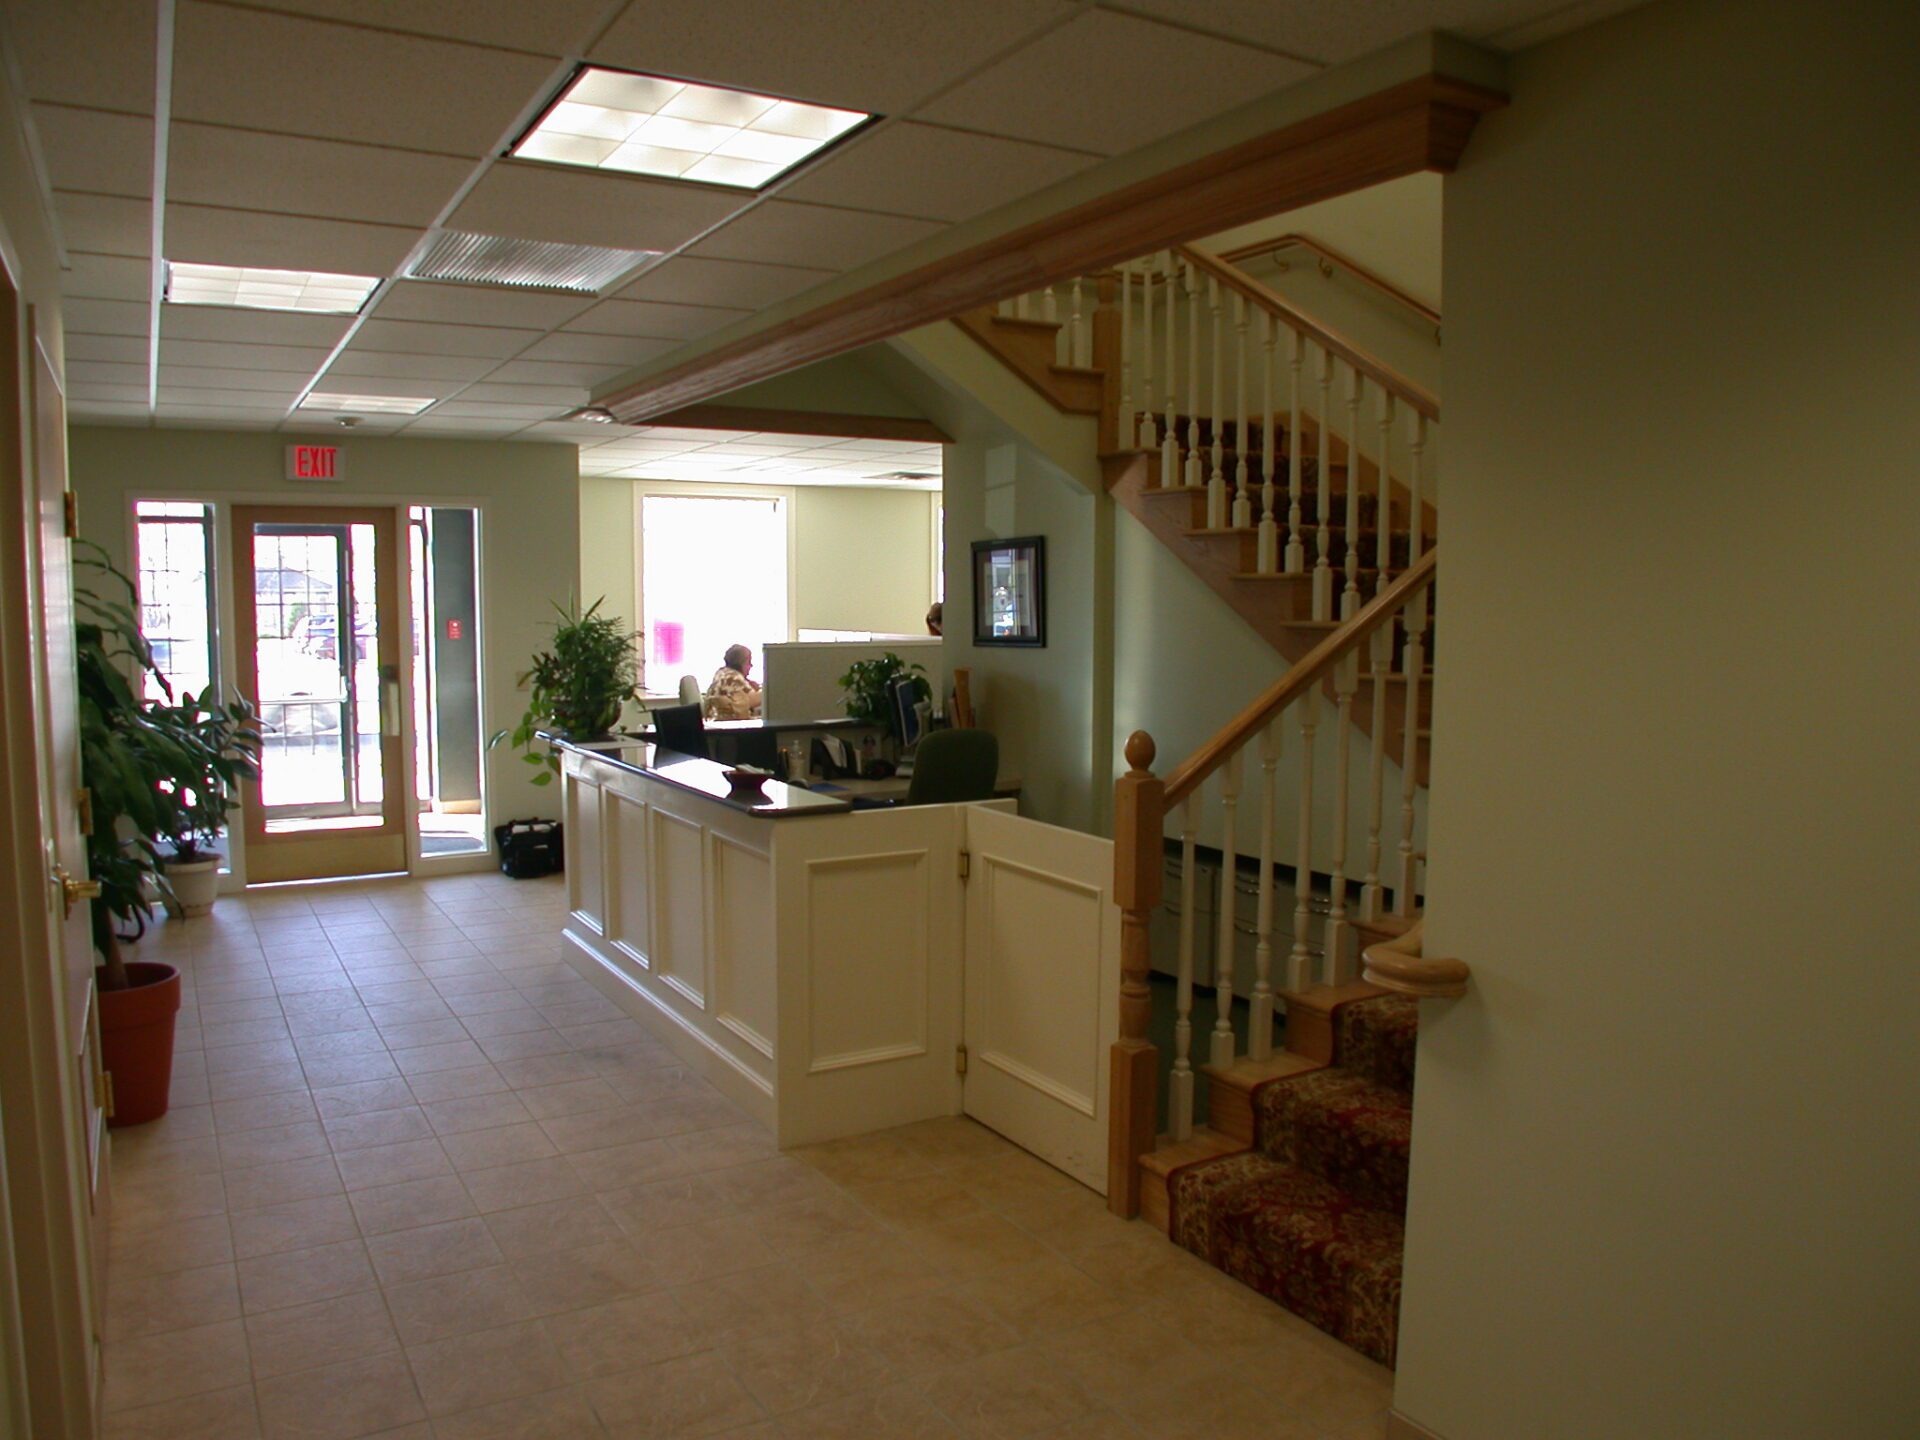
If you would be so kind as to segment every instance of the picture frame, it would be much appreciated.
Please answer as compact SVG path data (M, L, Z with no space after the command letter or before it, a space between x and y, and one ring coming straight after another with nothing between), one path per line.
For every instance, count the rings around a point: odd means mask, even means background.
M972 541L973 581L973 641L974 645L1037 648L1046 646L1045 539L1041 536Z

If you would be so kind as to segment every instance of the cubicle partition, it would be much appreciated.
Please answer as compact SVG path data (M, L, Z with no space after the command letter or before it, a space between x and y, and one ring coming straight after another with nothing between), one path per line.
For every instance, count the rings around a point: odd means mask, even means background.
M943 644L937 637L896 637L852 642L802 642L766 644L763 654L764 713L768 720L778 722L809 721L844 713L844 694L838 682L853 662L880 658L892 651L908 663L922 665L936 698L945 696L947 684Z

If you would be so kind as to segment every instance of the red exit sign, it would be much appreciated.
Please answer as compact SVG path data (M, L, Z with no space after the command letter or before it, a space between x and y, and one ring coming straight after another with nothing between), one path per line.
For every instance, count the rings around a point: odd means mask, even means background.
M339 481L343 474L343 458L338 447L329 445L291 444L286 447L286 479L290 481Z

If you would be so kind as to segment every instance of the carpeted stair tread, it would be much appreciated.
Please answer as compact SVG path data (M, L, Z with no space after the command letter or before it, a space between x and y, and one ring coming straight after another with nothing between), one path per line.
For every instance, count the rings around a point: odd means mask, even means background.
M1364 1074L1381 1086L1412 1094L1418 1023L1418 1002L1406 996L1383 995L1341 1005L1335 1012L1335 1063L1344 1069Z
M1277 1162L1256 1150L1189 1165L1169 1177L1169 1234L1173 1240L1236 1279L1265 1294L1353 1348L1389 1366L1394 1362L1404 1225L1399 1214L1363 1204L1352 1193L1313 1173Z
M1255 1148L1275 1162L1301 1169L1349 1192L1362 1204L1404 1215L1411 1140L1410 1095L1378 1084L1366 1075L1334 1066L1261 1085L1253 1095Z

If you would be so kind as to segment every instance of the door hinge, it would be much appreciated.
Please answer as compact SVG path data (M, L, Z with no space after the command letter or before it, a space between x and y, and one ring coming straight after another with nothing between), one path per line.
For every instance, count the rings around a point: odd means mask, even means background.
M81 836L92 836L94 823L90 788L80 787L75 794L79 829Z
M69 489L63 492L64 522L64 535L70 540L79 538L78 509L77 493Z
M113 1074L110 1070L101 1070L100 1107L107 1119L112 1119L115 1114Z
M971 851L963 849L958 852L958 860L957 869L959 878L966 879L970 877L971 861Z
M965 1076L968 1070L968 1049L965 1044L961 1044L956 1047L955 1058L955 1074Z

